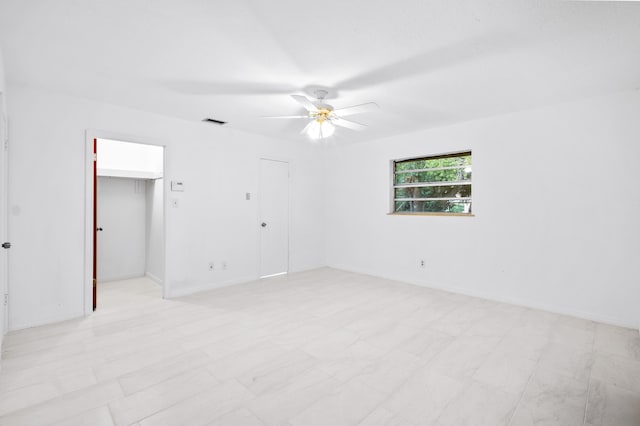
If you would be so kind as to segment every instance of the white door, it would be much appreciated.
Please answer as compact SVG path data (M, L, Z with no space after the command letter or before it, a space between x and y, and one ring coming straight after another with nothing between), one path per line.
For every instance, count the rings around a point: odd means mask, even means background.
M0 244L8 242L7 211L8 165L8 140L7 119L4 104L4 94L0 92ZM4 248L0 248L0 346L2 341L2 337L6 331L8 326L8 306L5 305L8 292L8 250Z
M263 277L286 273L288 272L289 254L289 166L288 162L260 159L260 223L260 276Z

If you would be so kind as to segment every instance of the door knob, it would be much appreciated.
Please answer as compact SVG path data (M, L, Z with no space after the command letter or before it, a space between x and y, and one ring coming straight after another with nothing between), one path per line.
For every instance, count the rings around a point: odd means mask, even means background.
M264 222L262 222L261 224L261 228L262 226L263 228L267 226L268 225Z
M11 248L11 243L9 242L5 242L2 244L2 248L7 249Z
M103 228L101 227L99 227L95 230L99 231L103 231Z

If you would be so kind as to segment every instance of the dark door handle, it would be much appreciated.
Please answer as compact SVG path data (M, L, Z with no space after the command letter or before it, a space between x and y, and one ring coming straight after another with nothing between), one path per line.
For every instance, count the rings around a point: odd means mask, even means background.
M263 228L267 226L268 225L264 222L262 222L261 224L261 228L262 226Z
M11 248L11 243L9 242L5 242L2 244L2 248L7 249Z
M95 230L99 231L103 231L103 229L104 228L100 227Z

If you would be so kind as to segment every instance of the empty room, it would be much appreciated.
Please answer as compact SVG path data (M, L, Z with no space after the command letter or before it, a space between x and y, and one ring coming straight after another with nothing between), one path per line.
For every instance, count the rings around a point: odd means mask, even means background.
M338 426L343 425L640 426L640 190L640 1L483 0L327 1L321 3L189 0L0 0L0 425L211 425Z

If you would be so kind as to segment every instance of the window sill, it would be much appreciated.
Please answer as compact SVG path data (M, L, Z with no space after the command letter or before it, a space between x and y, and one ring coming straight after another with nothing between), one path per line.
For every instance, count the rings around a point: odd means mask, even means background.
M475 217L474 213L454 213L424 212L391 212L386 215L393 216L445 216L466 217Z

